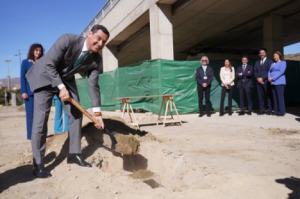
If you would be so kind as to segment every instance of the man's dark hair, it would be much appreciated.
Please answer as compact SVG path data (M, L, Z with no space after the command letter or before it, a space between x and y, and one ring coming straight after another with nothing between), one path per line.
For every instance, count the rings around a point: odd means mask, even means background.
M91 32L94 33L95 33L99 30L100 30L104 33L105 33L109 38L110 34L106 27L102 25L98 24L94 25L91 29Z
M34 59L34 50L38 48L41 48L41 54L39 58L43 56L44 54L44 49L42 45L38 43L35 43L31 45L28 52L27 59L35 60Z
M249 59L247 55L244 55L243 54L242 59L245 58Z
M258 52L260 52L262 50L266 52L267 53L268 52L266 48L260 48Z

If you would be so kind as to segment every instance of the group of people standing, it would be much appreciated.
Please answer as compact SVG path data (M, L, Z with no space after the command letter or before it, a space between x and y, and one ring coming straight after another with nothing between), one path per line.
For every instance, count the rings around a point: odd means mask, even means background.
M219 115L222 116L225 114L224 105L225 96L228 95L228 107L227 111L229 115L232 115L232 95L235 84L235 80L239 91L239 104L240 108L239 115L243 115L246 113L252 115L253 107L252 90L256 84L258 100L258 114L260 115L264 114L282 116L285 114L284 90L286 83L285 73L286 67L286 61L284 61L282 53L278 51L274 52L273 56L273 60L268 58L266 49L263 48L259 50L259 60L256 61L254 67L248 64L249 61L247 56L243 56L241 59L241 65L235 69L229 59L224 59L224 65L220 70L219 74L222 88L221 92L220 107ZM215 75L213 69L209 64L209 60L207 56L202 56L200 60L201 65L196 72L197 90L198 92L199 118L206 114L209 118L213 109L210 99L211 85ZM203 104L203 97L205 100L205 107Z

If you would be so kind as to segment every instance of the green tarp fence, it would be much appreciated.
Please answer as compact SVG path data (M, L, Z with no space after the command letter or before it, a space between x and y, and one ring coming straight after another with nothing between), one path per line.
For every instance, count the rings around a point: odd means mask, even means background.
M101 92L102 109L113 111L121 108L121 103L117 98L123 97L144 96L168 94L176 94L174 100L178 110L181 114L198 112L198 104L195 77L195 72L199 65L199 61L180 61L158 60L149 60L133 65L122 67L110 72L106 72L100 75L99 81ZM300 95L299 91L300 81L300 62L292 61L288 61L286 74L287 78L286 97L287 104L294 105L300 105ZM220 98L221 90L219 74L220 67L223 65L223 61L214 61L209 64L214 68L215 77L211 89L211 98L212 104L215 110L219 110ZM134 109L141 109L158 114L162 98L156 97L153 98L133 98L130 103ZM90 99L88 91L88 84L86 79L78 79L77 84L79 92L81 104L86 108L91 107ZM233 97L233 106L238 107L239 98L237 89L235 87ZM254 94L253 99L256 105L257 98L255 94L256 92L254 87L253 92ZM240 61L233 61L234 66L238 65ZM227 103L225 99L225 104Z

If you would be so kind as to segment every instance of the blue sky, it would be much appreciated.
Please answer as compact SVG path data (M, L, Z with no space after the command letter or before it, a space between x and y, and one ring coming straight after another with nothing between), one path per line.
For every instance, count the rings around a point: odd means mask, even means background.
M26 58L29 46L35 42L39 42L48 50L56 39L63 33L71 33L80 34L82 31L104 5L107 0L27 0L0 0L0 23L1 27L0 48L0 78L6 77L8 72L7 65L4 60L8 59L12 60L10 64L10 75L13 77L19 76L19 72L20 68L19 59L16 55L20 49L22 55L22 59Z
M16 55L20 49L22 55L22 59L26 58L28 49L31 44L35 42L39 42L48 50L56 39L63 33L72 33L79 34L93 18L103 6L107 0L36 0L0 0L0 23L1 27L0 48L0 78L6 77L8 73L7 66L4 60L8 59L12 60L10 63L10 74L13 78L19 76L20 65L19 59ZM284 52L287 54L300 52L300 43L286 47Z
M298 43L287 46L284 48L284 52L285 54L289 54L300 53L300 42L298 42Z

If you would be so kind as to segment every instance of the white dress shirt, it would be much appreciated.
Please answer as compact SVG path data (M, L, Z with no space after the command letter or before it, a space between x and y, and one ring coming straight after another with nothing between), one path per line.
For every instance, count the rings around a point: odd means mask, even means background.
M86 52L87 51L88 51L87 43L85 39L83 47L80 54L77 59L82 55L82 53ZM101 108L99 107L93 107L92 110L94 112L101 112ZM65 86L63 83L58 85L59 90L62 90L60 89L65 88Z
M261 65L265 63L266 59L266 57L264 57L260 62Z

